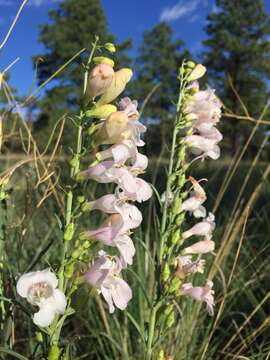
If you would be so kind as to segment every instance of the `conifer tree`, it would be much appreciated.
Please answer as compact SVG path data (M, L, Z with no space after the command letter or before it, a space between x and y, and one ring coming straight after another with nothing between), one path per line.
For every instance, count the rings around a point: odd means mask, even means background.
M208 16L208 23L206 27L208 38L204 42L208 50L204 54L204 62L208 68L209 80L215 79L214 87L218 88L219 93L226 106L235 113L243 114L244 112L232 89L230 82L230 78L236 92L238 93L246 106L251 116L257 117L261 112L268 99L267 79L270 79L270 16L266 13L262 0L216 0L216 4L215 11ZM231 138L230 148L234 153L240 144L244 142L246 136L250 129L246 122L240 122L236 120L226 121L227 139ZM258 136L263 134L265 130L261 127L258 132ZM253 143L259 145L257 141Z
M34 57L33 61L37 69L37 74L38 82L41 83L51 76L51 75L73 56L83 48L90 50L96 34L100 39L100 43L115 42L114 36L109 33L107 25L107 20L100 0L62 0L57 9L49 12L50 23L40 26L40 32L39 41L44 45L46 50L44 54L40 54ZM54 125L56 120L66 112L76 111L76 105L81 95L81 91L82 75L81 66L88 54L87 50L73 62L62 72L57 77L56 81L52 82L39 104L41 111L39 115L38 120L35 124L35 129L39 131L46 141L47 137L43 136L44 130L48 134ZM117 63L126 64L129 60L124 53L120 51L121 58L117 59ZM131 45L130 41L126 41L118 46L118 54L120 49L128 49ZM65 132L65 142L71 142L73 134L69 130Z
M163 22L157 25L152 29L144 32L142 45L139 49L139 53L136 62L136 73L137 77L135 87L135 96L139 99L145 99L155 86L158 86L156 90L151 96L143 114L145 121L148 121L149 128L146 136L148 137L147 141L148 151L158 154L168 141L169 128L171 123L171 110L176 99L177 93L177 70L183 57L189 57L188 53L182 49L183 45L182 41L178 39L173 39L173 31L167 23Z

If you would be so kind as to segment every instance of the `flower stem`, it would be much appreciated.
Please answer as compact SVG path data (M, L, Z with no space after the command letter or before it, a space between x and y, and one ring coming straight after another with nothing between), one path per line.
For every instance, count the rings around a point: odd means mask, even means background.
M183 63L180 69L180 79L179 77L180 84L180 88L178 100L176 110L176 114L174 124L172 143L170 154L169 167L168 171L166 188L164 205L162 209L161 237L159 255L159 263L161 264L163 256L164 251L164 247L167 234L166 235L167 221L167 217L169 198L171 190L172 182L172 178L174 165L176 146L176 141L179 130L178 124L181 119L181 113L180 113L182 102L182 96L183 74Z

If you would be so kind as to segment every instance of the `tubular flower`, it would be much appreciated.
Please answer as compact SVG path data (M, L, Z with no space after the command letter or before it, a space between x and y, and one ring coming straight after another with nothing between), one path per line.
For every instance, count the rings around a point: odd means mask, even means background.
M18 280L16 289L18 293L21 297L26 298L29 303L39 307L39 311L34 314L33 321L36 325L42 327L46 327L50 325L54 320L56 315L64 313L66 308L67 302L64 294L61 290L57 289L58 281L54 273L51 272L49 268L45 270L27 273L22 275Z
M131 236L133 229L139 227L142 221L142 213L131 202L135 201L140 202L148 200L152 195L152 190L149 184L138 176L144 172L148 165L148 158L139 152L137 147L145 145L140 136L147 129L138 121L139 113L137 109L138 103L126 97L119 102L119 110L110 114L102 123L98 132L97 137L100 144L112 145L96 153L97 163L79 174L78 179L90 179L102 183L112 183L116 185L115 193L105 195L95 200L83 204L82 211L89 211L98 210L108 215L100 228L85 231L81 234L81 238L98 241L106 246L115 247L120 253L120 257L99 256L85 276L89 283L99 289L102 293L109 306L110 312L114 312L114 305L121 309L125 308L132 295L131 291L128 286L119 275L121 270L132 264L135 253L135 248ZM127 72L126 68L124 72L116 72L111 87L103 94L96 106L105 104L110 101L122 91L131 74ZM102 282L95 280L97 276L102 278ZM122 291L124 299L122 300Z
M203 76L206 70L201 64L197 64L192 70L188 78L189 83L187 87L188 95L187 99L184 105L186 119L190 126L184 141L192 154L203 160L208 157L217 160L220 156L219 142L224 138L216 126L220 120L222 113L222 104L216 95L213 89L200 90L199 82L196 80ZM182 279L191 274L204 271L205 260L201 259L203 254L209 253L213 253L215 247L215 243L212 239L213 231L215 227L215 215L207 212L204 204L207 199L206 194L200 183L191 177L189 179L192 184L192 191L190 191L188 198L183 201L181 207L182 211L187 212L197 218L202 218L198 222L189 229L182 233L182 239L186 240L193 236L203 237L200 240L183 248L180 255L176 259L176 276ZM191 296L196 300L206 302L208 311L212 316L213 312L214 301L212 288L214 283L207 281L206 287L195 287L190 283L182 284L182 294ZM196 259L192 258L197 255Z
M193 226L193 227L182 234L183 238L186 239L194 235L197 236L204 236L205 240L210 240L212 237L212 233L215 227L215 221L214 223L215 218L214 214L210 213L209 213L208 217L202 221Z
M111 65L107 64L100 64L95 66L89 74L88 83L88 95L93 98L97 96L101 95L109 88L112 83L114 75L114 71Z
M114 74L113 78L109 86L103 94L97 103L98 106L110 103L111 102L117 98L124 90L126 85L130 80L132 76L132 70L127 68L123 68L114 73Z
M189 198L182 203L182 208L184 211L188 211L190 212L197 218L206 216L206 209L201 205L206 201L207 197L206 194L204 190L201 186L198 181L197 181L192 177L190 177L190 180L193 186L193 191L191 191L190 196Z
M212 289L213 285L213 281L207 280L206 286L202 287L193 287L191 283L187 283L182 285L182 294L184 295L188 295L192 297L196 300L198 301L205 302L209 315L213 316L214 312L213 308L214 306L214 298L213 296L214 292Z
M126 308L128 303L132 297L132 291L127 283L121 278L120 273L122 269L121 262L118 257L111 257L105 253L106 252L101 251L98 258L94 262L89 269L85 274L86 281L99 290L108 304L110 313L114 312L116 307L122 310Z

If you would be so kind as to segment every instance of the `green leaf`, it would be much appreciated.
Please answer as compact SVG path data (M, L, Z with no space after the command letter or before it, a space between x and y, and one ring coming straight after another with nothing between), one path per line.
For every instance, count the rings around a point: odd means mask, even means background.
M11 355L17 359L24 360L28 360L28 358L24 356L19 354L19 353L12 351L12 350L1 347L0 348L0 353L4 353L10 355Z

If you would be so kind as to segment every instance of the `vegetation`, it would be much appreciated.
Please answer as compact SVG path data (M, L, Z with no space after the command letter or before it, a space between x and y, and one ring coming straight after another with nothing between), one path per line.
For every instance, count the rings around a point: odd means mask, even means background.
M124 311L117 310L110 315L109 307L95 287L88 284L83 277L102 249L114 257L118 249L85 238L85 230L94 231L108 216L98 211L89 213L89 202L113 191L113 184L98 183L85 171L90 164L95 167L108 143L123 144L122 130L113 126L113 135L104 131L104 122L96 112L105 104L113 114L120 101L101 94L97 86L94 100L89 96L90 72L105 59L92 61L95 55L115 60L114 71L131 62L126 55L129 41L114 47L115 38L108 32L106 18L99 0L63 0L58 9L50 13L51 23L41 27L40 41L46 46L46 54L35 57L34 63L38 65L39 87L47 90L39 102L35 100L38 90L18 103L15 91L9 87L7 73L0 77L1 104L0 133L0 359L45 360L97 359L210 360L242 359L261 360L270 359L270 335L269 242L270 224L269 220L270 170L268 151L269 141L269 107L267 81L269 77L269 20L261 1L244 0L238 1L216 0L217 10L208 16L206 51L202 56L208 69L208 80L224 104L221 126L223 136L221 157L217 160L195 161L185 137L200 133L187 111L194 89L190 77L195 65L180 39L175 40L169 26L162 22L144 33L143 43L134 62L137 74L126 88L127 94L138 99L141 122L149 127L143 138L147 146L137 148L149 157L149 165L142 179L152 184L154 194L149 201L138 205L144 217L141 226L132 235L136 251L133 261L123 272L123 278L132 289L133 297ZM184 233L198 221L180 207L190 195L190 176L198 180L208 196L203 206L216 215L216 226L213 237L216 248L203 256L206 262L204 274L179 274L174 259L183 252ZM33 323L33 315L38 309L18 294L16 287L21 274L50 268L59 278L59 289L65 293L68 301L64 314L58 313L55 321L47 328ZM215 294L214 317L209 316L205 310L205 304L183 295L182 283L192 282L195 287L207 281L213 279ZM28 107L29 114L38 114L34 123L21 116L21 106ZM126 69L118 82L127 85L130 73ZM74 25L80 25L80 31L73 32ZM118 135L117 141L107 137ZM138 114L133 107L133 119ZM202 254L196 260L202 260Z

